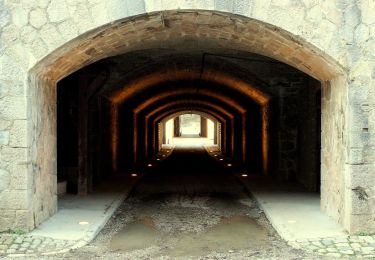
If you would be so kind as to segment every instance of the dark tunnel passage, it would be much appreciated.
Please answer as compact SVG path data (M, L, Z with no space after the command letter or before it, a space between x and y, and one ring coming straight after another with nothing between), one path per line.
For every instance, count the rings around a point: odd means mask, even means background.
M214 146L226 157L230 159L239 171L261 176L268 176L280 181L297 182L310 191L320 191L320 83L306 74L278 61L256 54L225 49L211 50L209 54L203 50L185 52L181 50L149 49L112 57L94 63L77 71L59 82L57 91L57 153L58 181L66 181L68 193L85 194L94 190L97 185L114 176L146 171L148 161L156 155L164 145L170 145L171 140L181 135L181 118L185 115L194 113L201 120L197 132L202 138L210 135ZM169 165L180 165L191 161L188 154L177 149L175 154L166 160L177 161ZM184 172L179 168L165 169L161 166L161 171L170 174ZM197 162L206 155L202 147L192 159ZM202 161L202 171L210 172L216 167Z

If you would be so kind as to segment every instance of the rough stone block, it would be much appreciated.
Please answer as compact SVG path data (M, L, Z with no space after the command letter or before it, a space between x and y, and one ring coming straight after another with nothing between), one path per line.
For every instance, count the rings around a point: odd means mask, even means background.
M348 177L346 184L346 188L365 187L363 188L375 187L375 164L361 164L359 165L348 165L348 169L347 173Z
M9 231L7 230L14 228L15 218L16 211L14 210L0 210L0 232L5 231Z
M2 131L9 128L11 126L12 122L13 121L8 120L4 120L0 119L0 131Z
M35 9L30 12L30 24L34 27L38 29L39 29L44 25L47 23L47 16L44 10L39 8Z
M10 131L10 139L9 146L12 147L28 147L27 128L27 120L15 120L12 127Z
M0 131L0 145L8 145L9 141L9 131Z
M28 191L24 190L6 190L1 193L0 194L0 209L28 209L30 198Z
M363 149L359 148L352 148L348 150L350 151L349 152L348 161L347 163L352 164L363 164L365 160L364 161Z
M2 99L0 99L0 116L4 119L26 119L27 117L27 104L26 100L28 100L24 97L6 97Z
M5 190L9 187L10 179L10 175L8 171L1 169L0 170L0 193Z
M1 150L0 151L1 160L5 162L11 162L14 164L23 163L27 163L28 159L28 150L25 148L14 148L6 147Z
M350 223L349 232L353 233L357 233L362 232L371 233L375 232L375 220L372 216L367 214L363 215L359 215L351 214L350 217Z
M61 22L69 18L69 12L66 4L65 1L57 0L51 0L49 5L47 9L48 17L51 22L56 23Z
M11 174L10 189L20 190L31 189L32 187L32 177L28 175L29 173L28 165L26 164L21 164L19 165L13 165L10 172Z
M365 215L370 215L371 211L370 207L369 206L369 197L368 190L365 188L361 186L357 186L357 187L349 189L346 194L350 194L351 207L350 212L353 214L360 215L358 214Z
M64 43L64 39L63 38L54 25L50 24L46 24L41 28L40 33L41 37L50 49L54 49L58 47Z
M19 27L25 26L27 24L28 20L28 15L27 11L22 8L17 8L13 10L12 15L12 23Z
M32 212L29 210L18 210L16 211L15 222L15 226L18 226L16 227L22 229L25 231L29 231L33 229L34 227Z
M15 62L15 59L7 55L6 55L1 56L0 54L0 71L1 71L0 75L0 79L3 80L10 80L23 81L25 74L23 70L20 65Z

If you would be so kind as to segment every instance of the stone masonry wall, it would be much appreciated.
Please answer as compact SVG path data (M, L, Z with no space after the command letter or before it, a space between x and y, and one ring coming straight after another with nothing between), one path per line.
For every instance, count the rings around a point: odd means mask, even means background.
M209 38L227 46L245 49L281 60L325 82L323 109L323 127L322 174L322 208L352 232L364 230L374 231L375 225L375 64L375 0L338 0L326 1L314 0L276 1L272 0L194 1L89 0L0 0L0 230L19 228L31 229L56 210L56 199L54 195L55 151L54 111L52 105L45 106L46 110L31 107L49 101L45 99L37 103L31 100L45 96L33 90L41 82L49 83L39 87L40 91L55 87L57 80L85 65L102 58L135 49L140 49L159 45L168 38ZM105 27L99 27L130 16L178 8L181 11L150 14L124 23L114 23ZM184 12L180 9L202 9L228 12L219 15L208 12ZM43 123L38 125L31 117L40 117ZM230 13L243 15L234 19ZM46 81L41 80L42 76L51 79ZM330 158L324 158L330 152Z

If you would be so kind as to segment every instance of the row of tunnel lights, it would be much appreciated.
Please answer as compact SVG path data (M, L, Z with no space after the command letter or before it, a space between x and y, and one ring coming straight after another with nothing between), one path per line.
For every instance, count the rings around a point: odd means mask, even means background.
M249 176L245 173L241 174L241 177L247 177ZM226 166L228 167L232 167L232 164L231 163L227 163ZM219 158L219 161L224 161L224 158ZM218 154L213 154L214 157L218 157ZM208 152L213 153L216 151L211 150Z
M132 172L131 177L138 177L138 174L137 173L133 173ZM148 163L147 166L148 167L152 167L155 166L151 163ZM161 159L160 158L156 158L156 161L160 161ZM163 157L166 157L166 155L164 154L160 155ZM167 153L171 152L169 151L171 150L166 150Z
M134 173L130 175L133 177L137 177L139 175L135 173ZM147 167L153 167L153 164L148 162ZM228 167L232 167L232 164L231 163L227 163L226 166ZM246 174L241 174L242 177L248 177L248 175ZM224 158L219 158L219 161L224 161ZM215 154L212 156L217 157L218 157L218 154ZM215 151L210 150L210 153L214 153ZM166 155L164 154L162 154L162 157L166 157ZM162 159L158 158L155 160L159 161ZM166 150L167 153L171 152L169 151L171 150Z

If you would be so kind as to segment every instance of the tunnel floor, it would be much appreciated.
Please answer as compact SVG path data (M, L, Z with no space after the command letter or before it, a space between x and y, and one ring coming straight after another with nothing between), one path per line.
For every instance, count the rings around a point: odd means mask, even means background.
M290 247L279 237L253 199L249 195L244 188L228 170L224 168L208 155L204 147L176 147L171 155L157 166L148 170L132 192L130 196L118 209L107 224L92 243L73 252L74 256L106 258L133 259L247 259L271 258L280 259L302 258L306 256L304 252Z

